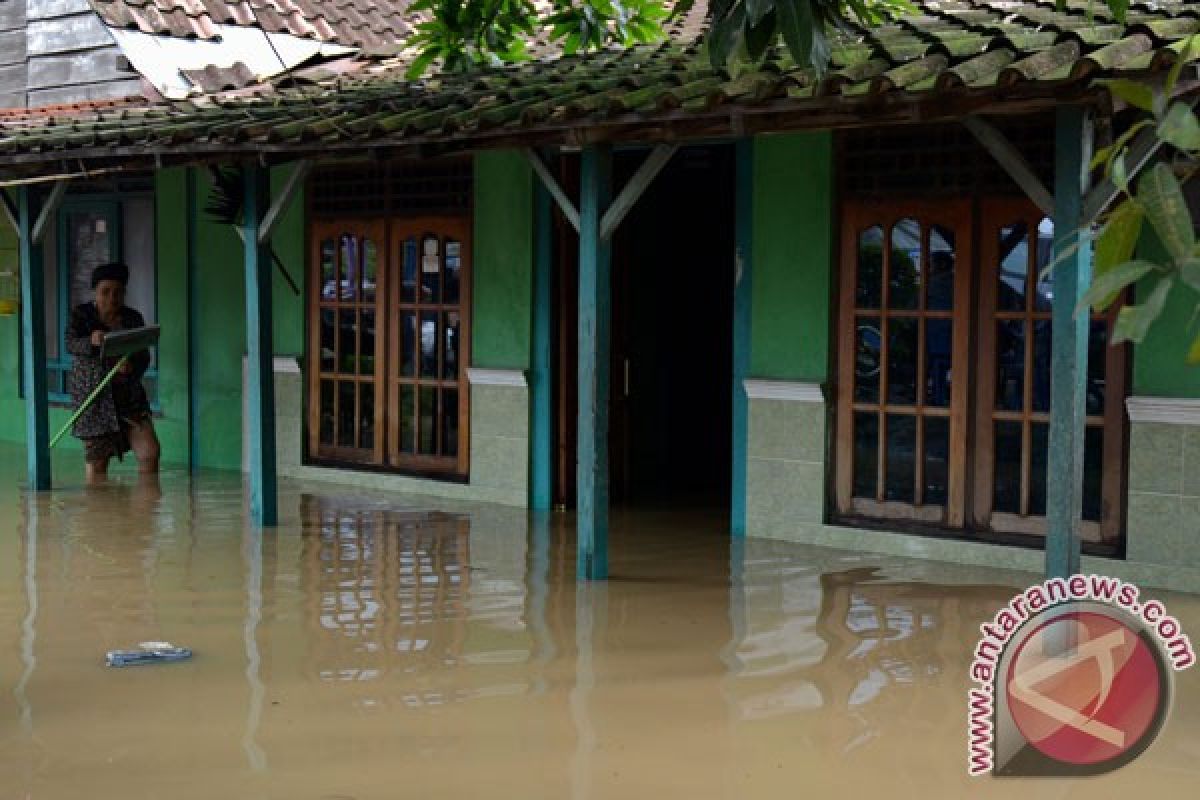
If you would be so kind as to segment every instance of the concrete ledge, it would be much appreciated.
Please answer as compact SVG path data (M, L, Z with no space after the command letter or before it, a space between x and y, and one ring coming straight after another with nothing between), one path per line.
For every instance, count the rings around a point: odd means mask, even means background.
M825 399L820 385L811 383L772 380L748 379L743 382L747 396L752 399L774 399L810 403L824 403Z
M291 465L279 464L279 476L301 480L318 482L333 485L352 486L359 489L370 489L446 498L465 501L475 501L491 503L512 507L524 507L527 503L526 491L449 482L410 476L301 465Z
M467 369L468 380L471 385L509 386L518 387L527 387L524 371L518 370L509 370L471 367Z
M1143 396L1131 396L1125 400L1130 422L1149 422L1193 426L1200 426L1200 398L1174 398Z

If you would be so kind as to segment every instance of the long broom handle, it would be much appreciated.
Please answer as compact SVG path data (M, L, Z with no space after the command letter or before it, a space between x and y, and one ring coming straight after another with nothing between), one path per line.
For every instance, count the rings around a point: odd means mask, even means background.
M74 424L85 411L86 412L112 380L117 373L128 361L129 354L121 356L116 364L107 374L101 382L89 395L62 428L58 432L49 443L49 448L53 448Z

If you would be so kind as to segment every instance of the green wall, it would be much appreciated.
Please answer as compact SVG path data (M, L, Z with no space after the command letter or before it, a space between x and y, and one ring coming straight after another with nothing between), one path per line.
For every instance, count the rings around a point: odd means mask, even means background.
M531 167L520 153L511 151L481 153L475 157L473 271L472 366L527 370L530 360L532 312L533 230L533 177Z
M158 359L161 414L155 421L163 447L164 464L187 465L194 445L196 466L241 469L242 362L245 349L243 253L240 240L230 227L210 221L203 210L208 201L209 183L204 171L175 168L157 172L155 186L158 316L162 329ZM274 333L276 354L298 355L303 352L304 310L304 201L300 192L280 221L274 237L274 249L302 290L297 296L276 269L274 275ZM24 401L18 396L19 326L17 317L0 317L0 440L24 442ZM5 224L0 227L0 271L16 264L16 234ZM51 407L50 432L56 432L69 416L67 408ZM188 367L189 317L195 337L191 347L195 358L192 370ZM272 184L279 190L290 168L276 169ZM58 449L80 450L79 440L66 436Z
M1133 394L1140 395L1170 397L1200 397L1200 367L1188 366L1186 356L1196 329L1192 322L1199 296L1187 286L1177 285L1172 291L1164 310L1141 344L1135 346L1134 359ZM1139 246L1140 254L1152 260L1165 259L1165 253L1153 233L1147 232ZM1145 298L1147 292L1143 284L1138 286L1136 294L1139 301Z
M754 139L752 255L752 319L750 377L821 383L827 378L830 296L833 244L833 165L832 134L822 132L782 136L761 136Z

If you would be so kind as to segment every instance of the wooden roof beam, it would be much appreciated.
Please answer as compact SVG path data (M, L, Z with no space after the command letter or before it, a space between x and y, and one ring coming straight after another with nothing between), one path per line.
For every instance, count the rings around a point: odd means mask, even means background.
M666 165L678 149L678 145L659 144L651 152L603 215L600 221L600 236L602 240L609 240L616 229L657 175Z
M283 213L291 203L294 198L299 187L312 169L313 164L311 160L301 160L294 167L281 193L274 201L264 217L258 235L259 244L267 244L270 240L275 227Z
M580 231L580 212L567 195L540 155L531 147L523 147L522 151L541 181L560 209L577 233Z
M9 195L4 189L0 188L0 212L9 223L14 231L19 237L20 231L20 227L18 217L18 210L15 203Z
M969 115L963 118L962 123L1043 213L1049 216L1054 215L1054 196L1037 175L1021 153L1001 131L977 115Z

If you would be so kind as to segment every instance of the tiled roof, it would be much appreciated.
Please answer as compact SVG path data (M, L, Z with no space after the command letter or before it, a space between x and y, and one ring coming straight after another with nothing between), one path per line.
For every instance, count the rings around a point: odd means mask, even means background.
M258 27L270 33L281 33L354 47L370 48L392 44L408 36L412 29L411 18L406 17L407 0L90 0L93 7L106 23L112 27L185 38L213 39L219 35L218 24Z
M776 49L762 65L736 75L710 67L697 45L704 26L702 6L675 23L668 43L577 57L551 59L469 75L444 75L413 83L403 79L407 56L353 61L290 75L287 83L146 109L110 111L58 117L37 124L0 122L0 164L67 157L98 160L173 154L256 154L273 150L312 153L429 143L481 146L564 136L567 131L607 129L609 137L684 135L736 135L747 131L866 123L888 119L889 108L919 104L924 118L944 118L969 105L1011 108L1034 99L1045 109L1061 98L1080 98L1099 76L1144 76L1173 64L1189 34L1200 30L1200 3L1172 2L1132 6L1126 25L1117 25L1099 1L1068 0L1065 10L1056 10L1053 3L1006 0L918 0L914 14L875 29L837 38L831 71L820 79Z

